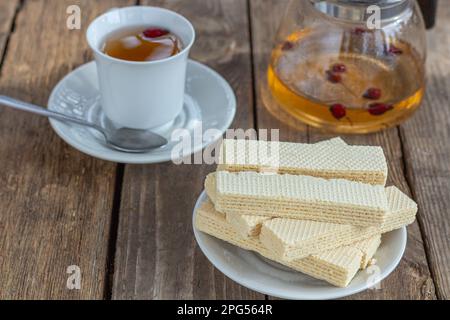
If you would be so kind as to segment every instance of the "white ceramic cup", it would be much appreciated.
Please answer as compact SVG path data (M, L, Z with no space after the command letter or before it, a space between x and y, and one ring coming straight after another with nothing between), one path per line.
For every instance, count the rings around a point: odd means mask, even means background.
M186 71L189 52L195 40L195 31L191 23L184 17L172 11L155 7L136 6L111 10L95 19L87 29L87 40L94 53L96 62L103 110L108 119L118 126L139 129L158 129L170 125L182 110L184 99ZM159 27L169 30L180 38L184 49L176 55L162 60L143 62L135 62L122 60L111 57L102 52L102 48L108 35L119 30L138 26Z

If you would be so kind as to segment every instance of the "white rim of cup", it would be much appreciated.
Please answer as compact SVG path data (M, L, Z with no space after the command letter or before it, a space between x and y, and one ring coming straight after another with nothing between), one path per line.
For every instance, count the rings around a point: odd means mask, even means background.
M127 6L129 7L116 8L104 13L93 20L90 24L86 32L86 37L88 44L92 50L96 53L109 60L126 64L135 65L147 65L158 64L170 61L190 50L194 43L196 38L196 34L195 29L190 21L186 18L180 14L174 11L167 9L158 7L150 6ZM192 34L192 38L188 45L183 48L179 53L170 57L158 60L152 61L132 61L124 60L112 57L108 55L103 52L96 46L94 46L89 36L94 25L96 23L103 18L109 14L118 10L121 11L131 10L133 9L149 9L166 13L173 15L179 18L185 22L189 28Z

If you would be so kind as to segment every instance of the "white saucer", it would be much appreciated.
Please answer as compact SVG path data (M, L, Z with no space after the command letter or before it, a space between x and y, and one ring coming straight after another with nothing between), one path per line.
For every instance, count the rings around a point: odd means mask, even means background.
M50 119L50 123L57 134L71 146L91 156L105 160L123 163L142 164L166 162L172 160L172 150L179 142L179 138L171 140L172 132L177 129L186 129L192 138L194 132L208 133L207 137L193 138L188 149L184 148L178 158L182 158L199 151L218 140L231 124L234 118L236 110L236 100L233 90L224 78L208 67L195 61L190 60L188 64L185 102L184 109L171 126L162 132L158 132L171 141L168 145L144 154L130 154L114 150L107 147L101 135L93 130L82 127ZM69 74L54 88L48 103L48 109L77 116L96 123L105 124L105 119L100 104L96 67L95 62L90 62L80 67Z
M365 271L360 271L347 288L335 287L327 283L287 268L264 258L256 253L244 250L199 231L194 227L195 237L200 248L214 266L228 277L241 285L260 293L275 297L286 299L314 300L335 299L352 295L368 289L375 286L388 276L399 264L406 248L407 232L405 228L383 235L381 245L375 256L377 261L376 266L370 268ZM204 191L197 201L194 211L208 198Z

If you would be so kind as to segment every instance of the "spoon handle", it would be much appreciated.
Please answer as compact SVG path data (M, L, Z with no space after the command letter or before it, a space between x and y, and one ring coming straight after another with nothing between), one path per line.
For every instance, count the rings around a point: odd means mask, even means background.
M60 113L48 110L48 109L35 105L26 102L20 101L10 97L0 95L0 104L5 106L24 111L51 118L58 120L72 122L81 125L90 127L98 131L103 132L101 128L96 125L76 117L70 116Z

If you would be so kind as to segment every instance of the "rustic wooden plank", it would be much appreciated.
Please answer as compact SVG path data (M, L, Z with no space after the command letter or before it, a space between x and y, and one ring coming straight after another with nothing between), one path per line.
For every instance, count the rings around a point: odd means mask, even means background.
M423 244L419 228L416 224L409 228L408 248L401 264L393 274L381 284L381 290L371 290L355 296L351 299L426 299L435 297L433 282L430 276ZM255 70L255 77L258 88L265 77L270 53L277 28L284 13L287 1L271 0L251 0L251 8ZM397 185L404 191L410 193L403 170L403 163L401 145L396 128L379 134L364 136L354 136L344 137L347 142L355 144L380 145L384 147L389 162L390 176L390 183ZM315 142L326 139L333 136L319 133L316 129L303 127L294 122L300 130L296 130L291 127L281 123L266 111L260 98L258 99L257 108L258 128L281 128L280 136L282 140L298 142L306 141ZM262 94L260 90L258 97Z
M0 2L0 63L1 63L7 40L10 34L13 24L15 16L16 10L19 8L20 2L19 0L14 0L12 1L6 1Z
M264 297L240 286L228 279L211 265L197 247L192 232L192 210L197 197L201 192L206 174L214 169L212 166L178 166L170 164L146 166L127 166L125 172L115 264L113 299L164 299L168 298L183 299L212 299L216 298L231 299L251 299ZM246 2L241 0L194 0L188 1L173 0L169 1L143 1L143 4L159 5L170 8L184 15L194 23L198 37L191 56L195 59L207 64L217 70L231 83L237 94L239 107L234 127L246 129L253 127L251 66Z
M449 107L450 93L450 22L450 8L445 1L439 1L437 27L428 34L429 53L428 60L428 83L426 99L424 104L413 119L401 126L401 135L404 145L407 175L414 195L421 209L419 219L422 232L424 236L431 270L435 283L438 297L442 299L450 299L450 195L450 111Z
M116 165L91 158L72 149L60 140L52 131L46 119L0 107L0 160L2 164L0 190L0 223L3 227L0 236L0 250L2 257L0 264L0 299L38 299L53 298L66 299L103 298L107 276L107 256L116 169ZM84 33L89 21L110 7L122 5L131 1L97 1L83 0L49 1L26 1L17 17L15 30L10 40L3 67L0 82L0 92L28 101L44 105L52 88L59 79L75 67L85 62L89 55ZM66 7L78 4L82 11L82 30L69 31L66 27ZM69 275L65 272L70 265L79 265L81 272L81 290L68 290L66 285ZM2 0L2 7L8 2Z

